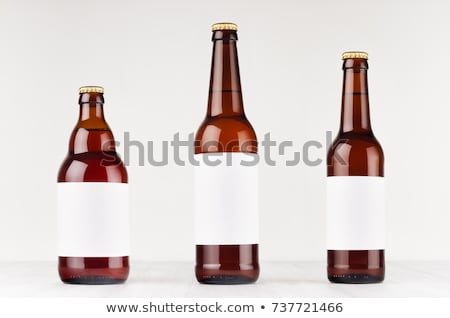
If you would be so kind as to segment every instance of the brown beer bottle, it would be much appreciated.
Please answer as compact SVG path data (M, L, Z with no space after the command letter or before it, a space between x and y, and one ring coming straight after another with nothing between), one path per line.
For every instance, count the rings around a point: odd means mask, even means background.
M327 189L327 233L328 279L335 283L374 283L383 281L385 272L384 248L385 240L384 225L385 221L384 200L384 157L382 149L371 128L369 109L367 73L368 69L368 54L363 52L346 52L342 54L344 77L342 99L341 121L339 132L328 153L327 162L328 166Z
M114 137L104 117L103 110L104 99L103 94L103 88L96 86L80 87L79 103L80 107L79 119L71 135L68 154L61 167L58 174L58 238L59 274L62 281L66 283L79 284L109 284L122 283L127 279L129 271L129 261L128 186L127 173L124 166L115 149Z
M258 253L257 162L257 141L255 133L244 112L237 53L237 26L232 23L219 23L212 26L213 51L207 115L197 132L195 140L195 156L199 164L195 169L195 228L196 262L195 271L197 279L200 283L215 284L242 284L255 282L259 275ZM251 163L244 166L244 162Z

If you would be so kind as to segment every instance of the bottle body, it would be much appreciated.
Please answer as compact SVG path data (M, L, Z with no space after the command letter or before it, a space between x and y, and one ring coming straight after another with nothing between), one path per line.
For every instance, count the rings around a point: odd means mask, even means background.
M236 284L251 283L257 280L259 274L258 251L257 179L257 166L243 167L239 166L241 161L251 162L255 159L251 155L257 153L248 151L251 147L233 149L225 148L226 152L198 149L202 146L197 146L195 153L200 166L195 168L195 208L196 264L195 271L197 279L200 283L217 284ZM256 139L253 130L249 124L244 122L234 126L225 122L227 135L232 135L231 129L236 129L230 143L239 140L239 144L253 144ZM202 145L208 144L215 136L208 135L209 128L220 126L220 121L212 121L206 120L198 131L196 140ZM210 154L214 160L221 160L220 166L205 166L206 157ZM220 144L226 145L229 140L221 138Z
M61 166L58 175L58 248L59 262L58 269L61 280L66 283L81 284L111 284L124 282L128 278L129 268L128 179L126 170L114 147L114 139L112 133L103 116L103 95L96 92L91 91L80 94L80 118L71 136L68 154Z
M357 54L344 59L344 77L341 122L339 133L328 152L327 191L327 269L329 281L337 283L374 283L383 281L385 273L384 244L385 235L384 230L385 217L384 213L384 155L380 144L373 134L370 121L367 80L367 59Z
M257 280L259 275L258 248L257 169L257 141L255 133L243 110L243 106L236 47L237 34L235 29L213 29L213 39L214 45L207 115L197 132L195 139L195 155L199 165L195 170L195 227L196 261L195 272L197 280L201 283L214 284L234 284L251 283ZM250 164L246 166L242 165L244 161Z

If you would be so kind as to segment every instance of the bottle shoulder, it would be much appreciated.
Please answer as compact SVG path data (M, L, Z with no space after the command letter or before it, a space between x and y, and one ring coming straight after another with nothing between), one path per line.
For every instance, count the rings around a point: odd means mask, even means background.
M330 151L335 150L338 146L346 145L350 146L353 151L361 150L369 148L376 148L379 152L383 153L382 147L380 143L376 137L372 134L366 134L346 133L342 133L337 136L334 140L331 146Z
M88 152L76 154L69 152L60 167L57 178L58 182L109 182L128 183L128 175L125 167L119 155L114 151L110 151L108 152Z
M200 140L205 138L230 137L232 136L238 139L247 139L256 140L256 134L252 126L248 120L244 117L221 117L217 118L206 118L201 124L196 134L196 140Z
M372 135L341 134L336 137L329 150L327 158L328 172L328 176L384 176L384 154L381 145L377 139Z
M196 153L209 151L199 151L202 149L208 148L213 145L214 151L231 151L256 152L257 144L257 136L251 124L245 117L240 116L238 117L231 117L205 118L197 131L195 138L196 146Z

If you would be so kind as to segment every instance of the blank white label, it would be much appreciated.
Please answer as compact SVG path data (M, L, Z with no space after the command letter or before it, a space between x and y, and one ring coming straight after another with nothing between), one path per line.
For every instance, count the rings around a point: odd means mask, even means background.
M92 182L62 182L57 184L58 228L58 255L69 257L116 257L129 255L129 227L128 184L122 183Z
M245 166L242 162L254 162L259 159L256 154L230 152L226 153L196 154L195 159L201 163L194 168L195 172L195 245L224 245L257 244L259 240L258 199L258 169L256 164ZM215 162L214 167L210 162Z
M356 176L334 176L327 178L327 250L376 250L385 248L385 198L384 177Z

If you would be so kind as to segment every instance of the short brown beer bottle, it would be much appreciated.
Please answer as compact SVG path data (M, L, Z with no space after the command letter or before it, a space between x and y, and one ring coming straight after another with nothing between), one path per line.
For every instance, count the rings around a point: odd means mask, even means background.
M127 173L124 166L115 149L114 137L104 117L103 108L104 101L103 88L96 86L80 87L79 103L80 109L79 118L70 138L68 153L59 171L57 180L58 200L58 236L59 274L62 281L66 283L79 284L107 284L122 283L127 279L129 271L129 244L128 183Z
M342 99L341 121L339 132L328 153L327 162L328 166L327 189L327 237L328 279L335 283L376 283L384 280L385 268L384 250L385 243L384 178L384 157L382 149L371 128L369 107L367 74L368 70L368 54L364 52L346 52L342 54L344 77Z
M200 283L215 284L241 284L255 282L259 275L258 253L257 160L257 141L255 133L244 112L237 52L237 26L232 23L219 23L212 26L213 52L207 114L197 132L195 140L195 157L199 164L195 168L195 228L196 262L195 271L197 279Z

